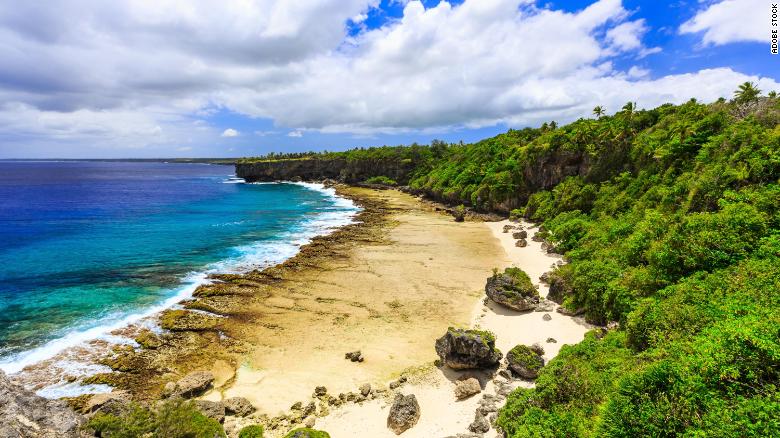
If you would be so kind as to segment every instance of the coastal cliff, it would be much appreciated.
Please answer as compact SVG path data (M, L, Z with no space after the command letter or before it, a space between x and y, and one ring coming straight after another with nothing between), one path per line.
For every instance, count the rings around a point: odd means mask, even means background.
M236 164L236 175L248 182L260 182L288 180L317 180L332 179L347 183L359 183L376 176L385 176L401 184L408 183L411 173L416 167L412 160L391 158L372 159L372 158L352 160L344 158L302 158L298 159L272 160L249 162L240 162Z

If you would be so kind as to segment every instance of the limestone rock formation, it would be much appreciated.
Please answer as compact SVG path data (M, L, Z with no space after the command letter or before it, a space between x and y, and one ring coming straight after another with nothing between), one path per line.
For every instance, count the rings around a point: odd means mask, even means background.
M485 290L488 297L495 302L505 307L518 311L529 311L534 310L541 300L538 290L531 282L527 274L518 268L508 268L502 273L496 273L491 277L487 279Z
M392 430L395 434L399 435L414 426L420 418L420 407L414 395L412 394L407 395L397 394L390 409L387 421L387 427Z
M65 438L75 438L80 436L79 432L83 421L82 417L74 412L64 403L60 401L43 398L13 383L0 370L0 437L4 438L8 437Z
M544 351L540 346L536 345L530 347L522 344L513 348L507 355L507 363L509 368L523 378L528 379L536 379L540 370L544 365L544 360L542 357Z
M466 379L457 381L456 386L454 391L456 399L461 400L465 399L473 395L477 394L481 392L481 386L479 382L476 378L472 377Z
M455 370L490 368L496 366L502 358L502 353L495 348L495 338L493 334L486 331L449 328L447 333L436 341L435 348L443 364Z

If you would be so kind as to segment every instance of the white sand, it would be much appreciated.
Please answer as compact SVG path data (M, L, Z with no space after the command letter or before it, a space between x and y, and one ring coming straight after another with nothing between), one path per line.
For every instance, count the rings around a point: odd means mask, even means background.
M473 326L492 331L496 334L497 346L505 353L519 343L528 345L539 343L545 348L545 360L553 358L564 344L573 344L579 342L591 327L578 318L567 317L552 311L550 321L543 321L544 312L521 313L502 308L492 303L484 306L481 297L474 308ZM467 432L482 394L476 395L464 401L456 401L454 394L454 380L465 373L461 373L433 368L418 376L399 389L402 394L415 394L421 409L421 417L415 426L401 435L408 438L439 438ZM379 438L397 436L385 426L391 400L374 400L360 404L351 404L333 411L330 415L317 419L315 427L329 432L333 438L341 438L362 436ZM541 247L541 243L530 240L537 229L527 222L522 224L528 232L528 246L523 248L516 247L511 233L502 233L503 226L512 223L508 221L485 223L501 243L512 265L522 268L538 286L542 296L547 296L548 288L539 282L539 277L560 260L560 256L547 254ZM495 394L495 386L492 381L482 378L484 393ZM513 385L530 387L534 383L514 380ZM545 343L549 337L556 339L558 343ZM431 338L431 350L434 342ZM491 437L492 430L486 436Z

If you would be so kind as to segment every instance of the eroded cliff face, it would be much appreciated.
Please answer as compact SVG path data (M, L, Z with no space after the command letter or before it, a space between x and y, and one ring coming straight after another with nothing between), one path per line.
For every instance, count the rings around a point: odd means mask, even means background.
M244 163L237 163L236 168L237 176L244 179L248 182L269 181L295 181L299 180L312 181L331 179L346 183L358 183L375 176L385 176L403 185L408 183L410 175L415 167L411 160L379 159L357 160L312 158Z

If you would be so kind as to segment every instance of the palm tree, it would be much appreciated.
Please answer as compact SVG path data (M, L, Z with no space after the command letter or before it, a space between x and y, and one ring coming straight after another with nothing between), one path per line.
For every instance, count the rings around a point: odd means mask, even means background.
M745 103L750 102L757 99L761 92L754 83L750 82L743 82L734 93L736 103Z
M777 92L773 90L768 93L768 97L772 98L776 98L777 96Z
M593 108L593 114L596 115L597 118L600 118L605 112L605 108L599 105Z
M631 114L635 111L636 107L636 103L634 102L627 102L622 108L622 110L629 114Z

